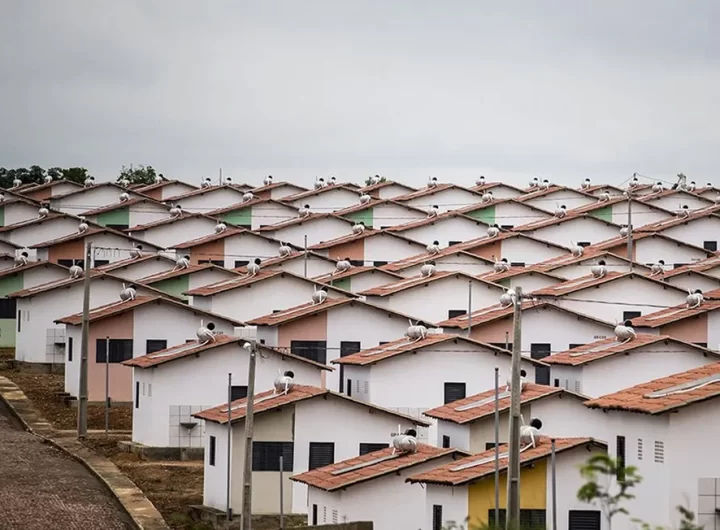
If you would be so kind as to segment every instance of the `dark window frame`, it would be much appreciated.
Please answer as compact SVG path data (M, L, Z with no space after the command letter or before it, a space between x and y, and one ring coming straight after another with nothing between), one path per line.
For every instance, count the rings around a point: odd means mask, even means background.
M617 435L616 438L616 449L617 471L617 480L621 481L625 479L626 448L626 440L625 436Z
M231 385L231 401L235 401L239 399L247 398L248 389L248 385Z
M253 441L252 468L252 472L279 472L279 457L281 453L284 457L283 464L283 471L292 473L294 465L294 442L255 441Z
M5 319L15 319L17 308L17 299L13 298L0 298L0 318Z
M309 442L308 459L308 471L334 464L335 462L335 442Z
M167 349L167 339L146 339L146 354L148 354Z
M73 360L74 341L73 337L68 337L68 345L67 358L68 362L72 362Z
M133 358L133 339L110 339L109 342L110 352L108 364L118 364ZM96 339L96 349L95 362L98 364L105 364L106 360L106 339L102 338L103 339Z
M552 349L552 345L549 343L533 343L530 345L531 355L532 359L540 360L551 355ZM535 383L537 384L550 385L550 368L545 366L535 366Z
M442 448L450 448L450 436L446 435L442 435Z
M362 441L359 445L359 456L372 452L378 451L380 450L389 448L389 443L362 443Z
M209 455L208 462L210 466L216 466L216 437L211 435L209 437Z
M361 346L361 342L357 341L341 341L340 346L340 356L343 357L351 355L358 352L362 349ZM344 367L341 363L339 373L339 392L344 394L344 384L345 380L344 373Z
M433 505L432 510L432 530L443 530L443 524L442 517L443 519L442 511L442 505Z
M291 340L290 351L294 354L304 358L310 360L323 364L327 364L327 341L295 340Z
M140 382L136 380L135 385L135 409L139 409L140 399Z
M601 526L601 514L600 510L568 510L568 530L578 530L580 527L583 530L600 530ZM585 517L590 516L592 517L593 521L580 521L574 520L573 515Z
M451 403L467 397L467 386L466 382L444 382L444 404Z
M640 311L624 311L623 314L623 322L642 316L642 312Z
M467 310L465 309L459 310L461 309L452 309L448 310L448 319L451 319L466 315L467 315Z
M219 267L224 267L225 263L224 260L198 260L198 264L200 265L205 264L212 264Z
M717 241L704 241L703 244L703 248L708 251L717 252Z
M249 265L250 261L248 260L235 260L234 263L234 268L238 268L243 267Z

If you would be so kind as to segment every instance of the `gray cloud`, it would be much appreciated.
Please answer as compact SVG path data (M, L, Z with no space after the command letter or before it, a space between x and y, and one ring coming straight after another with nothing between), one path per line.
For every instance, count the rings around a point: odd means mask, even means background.
M85 165L100 177L113 177L122 164L150 163L166 174L193 181L220 168L240 180L258 180L267 173L308 182L320 172L356 179L375 171L423 184L429 173L466 183L479 173L525 181L528 175L541 174L559 182L574 183L586 176L620 182L634 171L668 178L681 170L701 181L712 180L720 161L715 139L720 138L720 37L710 26L720 18L720 4L711 0L655 0L579 2L573 0L500 2L406 0L353 2L325 0L256 2L167 0L139 1L85 0L39 1L4 4L0 25L0 118L0 165Z

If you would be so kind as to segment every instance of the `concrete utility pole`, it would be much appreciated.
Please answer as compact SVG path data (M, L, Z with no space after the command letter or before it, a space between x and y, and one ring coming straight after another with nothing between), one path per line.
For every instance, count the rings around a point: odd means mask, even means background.
M243 498L242 521L242 530L252 530L252 476L253 434L254 406L254 397L255 377L257 350L258 350L256 340L248 340L250 357L249 362L248 385L245 424L245 460L243 478Z
M89 335L90 289L90 280L92 265L92 242L87 242L86 247L84 270L85 268L84 282L83 305L81 340L80 370L78 400L78 415L77 434L78 438L84 438L87 433L88 397L88 357ZM110 355L108 350L105 355Z
M499 368L495 367L495 384L494 407L494 425L495 447L495 470L494 468L495 494L494 498L495 504L494 512L495 518L495 526L498 527L500 519L499 516L500 483L499 460L499 424L500 420L499 413Z
M227 443L227 461L226 484L226 506L227 510L226 515L226 519L229 525L232 520L231 489L231 478L232 456L232 378L232 374L228 373L228 412Z
M628 189L627 194L628 198L628 202L627 237L627 257L630 262L630 271L633 272L633 242L632 207L632 195L631 190ZM633 178L638 174L634 173Z
M467 336L470 337L471 336L472 326L471 313L472 315L472 291L473 283L471 279L468 283L468 302L467 317L468 321L467 332Z
M521 406L520 370L521 362L521 323L522 313L521 309L523 296L521 287L515 287L516 296L514 307L513 335L511 373L511 398L509 428L508 452L507 493L506 530L517 530L519 526L520 514L520 491L519 487L520 477L520 440Z

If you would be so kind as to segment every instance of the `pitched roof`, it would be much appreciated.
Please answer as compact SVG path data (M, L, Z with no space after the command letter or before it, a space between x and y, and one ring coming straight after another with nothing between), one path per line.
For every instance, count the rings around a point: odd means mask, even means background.
M114 182L101 182L89 187L83 186L77 189L53 196L48 200L52 201L65 198L76 195L93 190L98 188L109 187L116 188L120 193L129 191L121 186ZM137 195L144 196L142 193L136 190L132 190L130 195Z
M666 336L642 333L637 333L637 337L627 342L620 341L615 337L601 340L587 344L562 352L554 354L543 359L546 364L557 365L578 366L617 355L622 353L626 354L643 347L663 343L667 345L671 342L696 350L704 355L720 356L719 353L697 345Z
M175 345L168 348L134 358L123 362L124 365L143 369L152 368L165 363L192 356L195 356L202 352L209 351L230 344L236 344L240 347L247 341L240 337L236 337L225 335L215 335L215 341L201 344L198 340L191 341L181 345ZM334 370L333 368L323 364L300 356L292 353L279 351L279 350L262 345L257 346L263 351L278 355L282 358L291 358L311 365L320 369L330 371Z
M694 249L706 254L710 258L714 253L708 250L668 236L660 232L641 232L635 231L632 238L634 244L642 240L650 238L660 238L678 246L682 246ZM596 243L586 248L586 250L591 249L609 249L618 246L627 244L627 237L618 235L616 237Z
M333 397L394 416L401 418L416 425L429 426L428 422L368 403L357 400L337 392L313 386L295 384L288 393L278 393L274 390L265 391L255 395L253 401L254 415L277 409L283 406L296 403L318 397ZM194 417L221 424L228 424L228 404L224 404L193 414ZM234 422L244 418L246 413L247 398L242 398L231 402L231 421Z
M384 476L450 455L455 456L464 456L468 453L451 448L440 448L418 443L416 453L394 454L392 448L383 449L302 473L290 477L290 479L325 491L335 491ZM346 469L351 471L341 472Z
M306 222L315 221L321 219L325 219L332 218L348 224L352 224L352 221L348 220L333 213L310 213L309 215L296 217L272 224L263 226L256 229L257 232L267 232L274 231L296 225L301 225Z
M227 238L228 237L243 234L252 234L253 232L244 228L234 227L227 227L222 233L214 233L191 240L176 244L171 248L178 249L186 249ZM261 238L268 239L264 236L254 234Z
M394 294L422 285L426 285L452 277L459 279L464 279L486 284L501 290L501 287L490 283L486 281L459 271L438 271L429 276L419 275L371 288L358 293L365 296L375 296L382 297Z
M600 223L607 225L619 227L616 223L604 220L587 213L579 212L572 210L568 210L565 217L553 217L549 219L542 219L514 227L513 230L518 232L533 231L550 226L553 226L580 219L587 219L593 222Z
M682 304L632 319L633 326L637 327L652 328L657 328L665 325L720 309L720 290L716 290L705 294L706 299L696 308L688 308L686 304Z
M495 448L436 468L410 477L406 481L412 483L419 483L455 486L465 484L493 474L495 469ZM536 447L530 447L520 453L520 465L526 465L550 457L551 453L551 441L549 437L544 436L536 440ZM607 445L592 438L555 438L555 453L559 454L572 449L585 446L607 449ZM499 466L500 471L506 470L508 465L508 449L507 444L500 445Z
M42 218L38 217L31 219L26 220L16 223L0 227L0 233L10 232L16 229L24 228L29 226L38 225L48 221L60 218L73 218L66 214L54 211L50 211L50 212L47 216Z
M176 262L165 255L153 252L145 253L141 256L137 258L126 258L126 259L113 262L95 268L103 272L109 272L139 263L151 260L162 260L173 264Z
M303 258L305 254L305 251L293 250L288 256L278 256L261 260L261 267L266 269L298 258ZM311 258L329 262L334 264L337 261L312 251L308 251L307 254L309 259ZM244 265L233 269L238 272L243 273L247 273L247 266ZM288 246L294 246L288 243Z
M245 287L264 280L278 276L288 274L280 269L261 269L256 275L252 276L242 275L238 272L236 277L223 280L187 291L186 294L190 296L210 296L238 288Z
M215 270L224 273L229 276L238 277L241 275L233 270L207 263L207 264L190 265L188 268L176 269L175 268L138 279L137 282L150 285L154 283L203 271L208 270Z
M686 190L680 189L674 189L665 189L659 192L655 192L637 197L642 202L659 199L659 198L668 197L676 195L687 195L694 198L706 201L708 204L712 204L713 201L700 196L696 193L692 193Z
M720 220L720 216L715 213L720 211L720 205L714 205L710 207L691 211L687 217L683 217L677 216L654 223L641 226L635 229L636 232L658 232L673 227L687 224L700 219L710 218L716 220Z
M45 183L33 185L29 185L21 188L21 192L33 192L44 189L51 188L59 184L68 184L82 189L83 185L73 181L64 178L62 179L54 180L48 183ZM34 183L27 183L30 184L36 184Z
M555 269L580 263L590 260L596 260L609 257L625 262L629 264L631 262L627 258L604 249L589 246L584 249L583 254L579 256L569 253L565 255L552 258L534 265L536 269L547 271L551 271ZM651 270L643 264L633 262L633 267L635 268Z
M216 220L203 213L191 213L184 210L179 217L169 217L161 219L140 225L136 225L123 230L129 234L138 231L142 231L160 226L171 224L187 219L198 218L203 218L215 223Z
M364 186L358 189L358 191L367 193L386 187L394 185L405 188L411 191L416 191L416 189L412 187L405 184L390 180L386 180L376 184L372 184Z
M37 261L30 261L25 265L21 266L17 266L10 268L0 270L0 279L14 274L41 267L48 268L56 268L62 270L68 270L68 268L61 265L43 260ZM7 258L13 259L12 255Z
M448 219L459 218L472 222L477 225L488 226L488 223L482 221L474 218L466 214L456 210L449 210L449 211L433 216L428 216L422 219L412 220L402 224L398 224L384 229L389 232L401 232L412 229L434 224L438 222L448 220Z
M344 184L335 184L333 185L327 185L318 189L312 189L287 196L281 198L281 201L286 202L293 202L308 197L314 196L334 190L338 189L347 191L357 195L359 195L356 189L354 189Z
M431 260L438 260L445 257L456 255L461 255L488 264L493 264L492 260L470 253L459 247L459 245L454 245L441 249L437 254L421 253L399 260L394 261L382 266L381 269L385 271L389 271L393 272L407 269L414 266L423 264Z
M115 203L109 204L85 211L81 214L84 216L93 216L108 212L122 208L128 208L142 203L146 203L156 205L166 210L170 209L166 205L156 200L145 197L138 197L136 198L132 198L126 201L120 201Z
M595 198L594 196L582 190L574 189L569 187L552 184L546 189L540 189L524 193L523 195L516 197L516 200L520 202L525 202L539 197L543 197L560 191L560 192L565 191L570 192L576 195L585 196L589 198Z
M511 266L509 270L504 272L497 272L491 271L478 275L478 278L486 281L496 283L511 278L524 275L535 275L544 276L556 281L558 284L567 280L562 277L540 269L535 265L529 265L531 266L519 267L513 267Z
M109 234L117 236L126 240L132 241L153 249L159 249L160 247L144 240L136 238L120 231L108 228L100 228L90 225L89 229L84 232L77 232L51 240L38 243L29 246L29 248L37 249L49 247L55 245L69 242L100 234Z
M394 200L402 202L435 194L439 192L451 189L457 189L480 196L475 192L469 189L450 183L439 183L434 187L425 187L420 189L394 198Z
M298 208L275 199L254 197L252 200L240 202L227 207L220 208L207 212L207 216L216 216L254 206L265 204L273 204L291 210L297 211Z
M307 188L287 181L278 181L270 184L261 186L254 188L253 192L258 193L267 191L281 187L287 186L296 188L302 191L307 191Z
M720 266L720 255L717 255L686 265L669 270L664 273L665 278L671 277L689 271L704 272Z
M229 190L236 193L241 196L245 193L243 190L238 188L238 186L246 186L248 185L226 184L215 185L205 188L199 188L188 192L163 199L164 202L176 202L188 198L198 196L217 191L222 189Z
M651 414L659 414L675 410L699 402L715 398L720 395L720 362L718 362L644 383L587 401L585 405L591 408L597 408L607 410L619 410Z
M380 230L368 228L359 233L352 233L329 240L320 242L309 247L310 250L321 250L330 248L350 242L377 236L382 237L394 238L400 241L412 243L418 245L422 245L417 241L413 240L404 236L393 233L385 230Z
M521 188L507 183L501 182L487 182L483 185L477 186L473 186L468 189L478 192L483 192L487 190L491 190L497 187L505 187L517 191L522 195L525 191Z
M333 272L315 277L313 280L320 282L330 282L352 277L361 274L368 273L379 273L391 276L400 279L404 278L400 274L372 266L351 266L348 270L341 272Z
M124 302L120 300L91 310L89 315L90 323L121 314L134 309L152 304L165 305L173 306L192 313L215 319L223 320L238 326L245 326L242 322L223 316L212 313L167 297L162 295L150 296L139 295L135 299ZM76 326L82 324L82 313L73 314L56 320L55 323Z
M623 272L609 271L604 277L597 278L592 275L588 275L565 282L537 290L532 292L533 296L542 296L557 297L581 291L586 289L626 278L632 279L639 278L645 281L652 282L665 289L686 292L680 288L642 274L631 272Z
M6 296L9 298L23 298L33 296L59 288L66 287L76 284L82 283L84 281L84 277L76 278L68 278L56 280L11 293ZM92 269L90 272L90 278L94 280L98 278L108 277L116 280L122 283L122 279L105 273L96 269Z
M341 216L349 215L348 214L376 207L382 205L394 205L400 208L428 215L426 211L416 207L395 201L394 199L372 199L367 203L360 203L332 212L336 215Z
M558 244L525 234L511 231L501 231L498 235L492 238L486 235L481 237L454 245L454 247L465 250L474 249L481 247L488 244L493 244L497 241L515 238L535 242L546 246L565 250L569 252L568 248Z
M167 186L171 184L178 184L190 187L191 188L198 189L198 186L182 181L175 179L171 180L167 180L163 179L160 183L153 183L148 185L144 185L136 189L142 193L153 190L162 188Z
M488 417L493 415L495 410L495 390L491 389L423 412L424 415L436 419L440 419L461 425ZM521 404L524 405L547 397L559 395L563 397L567 395L583 401L589 398L562 388L536 384L528 382L521 392ZM509 409L511 399L506 386L501 386L498 390L498 410L502 412Z

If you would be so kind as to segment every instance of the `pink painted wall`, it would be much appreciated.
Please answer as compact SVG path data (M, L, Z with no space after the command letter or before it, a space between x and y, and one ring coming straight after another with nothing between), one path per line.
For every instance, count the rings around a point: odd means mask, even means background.
M289 348L292 340L313 340L320 341L327 340L327 311L319 314L307 317L282 325L278 327L278 346L281 348ZM326 371L322 371L321 378L321 387L325 389L327 375ZM330 358L330 352L327 357Z
M506 332L509 332L509 340L512 342L513 331L512 318L509 317L472 327L470 335L472 339L487 343L504 343L506 339Z
M708 320L707 313L668 324L660 328L660 334L669 336L692 343L708 343Z
M88 359L88 379L89 401L103 402L105 398L105 363L96 364L96 340L108 337L112 339L133 339L133 312L129 311L123 314L98 321L91 324L89 332ZM116 363L109 364L110 396L113 401L132 402L132 368Z

